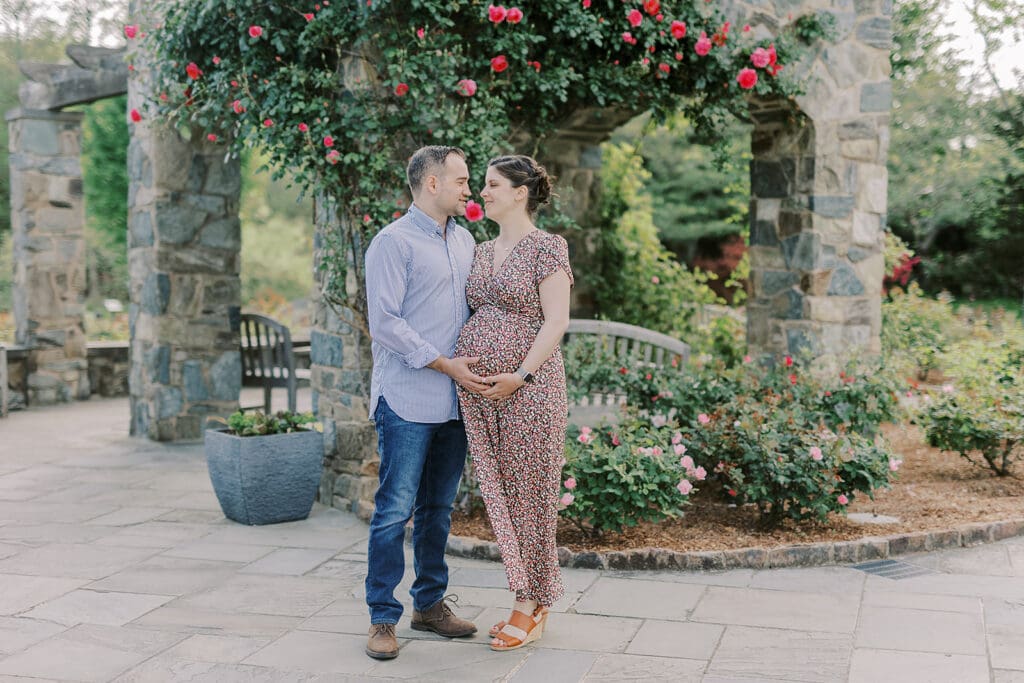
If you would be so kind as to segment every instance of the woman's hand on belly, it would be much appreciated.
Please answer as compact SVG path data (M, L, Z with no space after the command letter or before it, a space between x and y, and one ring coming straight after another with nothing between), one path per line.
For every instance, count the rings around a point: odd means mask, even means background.
M494 400L502 400L509 397L526 383L518 373L503 373L482 378L484 382L491 385L491 386L480 394L486 398Z

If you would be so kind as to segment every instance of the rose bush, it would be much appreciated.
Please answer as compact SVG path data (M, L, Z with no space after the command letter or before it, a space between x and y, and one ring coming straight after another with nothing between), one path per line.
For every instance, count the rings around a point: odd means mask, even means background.
M732 30L712 4L703 0L651 3L624 3L619 0L534 0L509 8L455 0L333 0L295 5L275 2L159 0L151 10L163 19L125 31L130 40L144 40L154 97L138 116L196 127L202 136L213 134L236 150L254 144L266 148L276 175L288 171L308 191L333 200L342 230L335 244L326 245L327 296L364 316L360 279L355 296L344 287L348 264L359 265L370 236L408 206L402 167L410 152L423 144L456 144L466 149L476 179L488 157L516 146L531 151L542 150L542 140L580 108L619 108L638 113L649 110L662 117L681 108L707 139L715 139L730 114L743 112L750 92L762 98L787 98L801 90L792 70L778 71L798 59L806 45L824 35L830 13L797 17L773 38L755 40L751 31ZM761 74L750 90L736 81L741 70L754 68ZM752 58L757 49L774 54L774 63L759 68ZM330 136L336 148L327 150L318 142Z

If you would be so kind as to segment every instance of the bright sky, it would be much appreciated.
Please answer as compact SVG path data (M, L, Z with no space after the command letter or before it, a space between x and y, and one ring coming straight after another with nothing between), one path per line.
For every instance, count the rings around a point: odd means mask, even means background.
M975 32L964 0L949 0L950 10L948 17L951 31L954 36L953 45L967 59L974 63L978 69L982 63L983 45L980 35ZM1014 73L1015 69L1024 77L1024 43L1011 44L1012 37L1006 36L1007 45L993 58L994 70L1002 88L1013 89L1018 80Z

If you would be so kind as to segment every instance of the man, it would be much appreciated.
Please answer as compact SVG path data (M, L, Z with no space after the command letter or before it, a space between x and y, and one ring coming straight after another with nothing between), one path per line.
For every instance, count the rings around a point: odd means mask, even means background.
M415 580L410 591L413 599L412 628L451 637L471 636L477 629L472 622L456 617L444 598L449 576L444 554L450 527L450 514L466 458L466 438L458 407L455 381L474 392L488 388L469 368L478 358L451 358L459 332L470 315L464 291L474 252L474 238L452 218L464 214L470 193L468 169L462 149L431 145L415 152L407 165L407 179L414 200L408 212L376 234L366 253L368 315L373 357L370 412L377 429L380 459L379 480L369 538L366 596L371 622L366 653L375 659L390 659L399 655L395 627L404 609L393 593L404 574L404 529L411 516L414 521L413 539Z

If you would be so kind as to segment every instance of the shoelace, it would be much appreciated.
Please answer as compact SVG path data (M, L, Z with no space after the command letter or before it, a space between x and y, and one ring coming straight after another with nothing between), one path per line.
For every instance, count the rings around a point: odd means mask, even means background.
M388 635L395 636L395 625L388 623L376 624L376 631L378 634L382 632Z
M448 594L441 600L442 610L445 615L453 615L453 611L451 606L448 603L458 608L459 596L455 594Z

